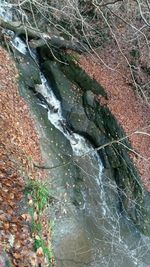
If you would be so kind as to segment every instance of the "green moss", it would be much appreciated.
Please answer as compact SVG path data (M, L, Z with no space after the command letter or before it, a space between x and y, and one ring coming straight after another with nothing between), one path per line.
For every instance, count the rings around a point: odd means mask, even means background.
M34 235L34 248L36 252L38 248L42 248L42 250L49 263L49 267L52 267L53 265L52 263L54 259L54 256L52 250L46 243L46 242L43 237L43 233L42 216L47 205L48 205L50 196L48 191L45 185L39 180L29 180L25 188L25 195L28 196L29 194L33 202L32 206L29 207L29 212L31 216L32 220L31 225L31 230ZM35 211L37 214L39 219L35 219L34 214L35 216Z
M38 248L42 248L44 255L46 256L49 263L49 267L52 267L53 266L51 260L52 262L52 260L54 257L54 255L51 249L48 248L44 240L40 237L38 238L40 239L35 239L34 242L34 248L36 252L38 249Z
M49 199L49 193L47 189L44 184L40 181L36 180L30 180L26 186L25 191L26 193L30 193L32 198L35 203L37 203L38 207L38 211L41 212L42 212L48 203Z

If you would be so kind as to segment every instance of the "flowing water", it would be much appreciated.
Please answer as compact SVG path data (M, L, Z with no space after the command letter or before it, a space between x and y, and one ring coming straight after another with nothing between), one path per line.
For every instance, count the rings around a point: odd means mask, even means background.
M69 235L74 232L74 229L69 230L69 234L64 233L67 238L64 239L63 245L66 249L61 248L62 262L57 265L60 266L123 266L148 266L141 259L143 255L149 255L149 250L144 251L144 247L149 239L142 236L139 232L135 230L131 223L129 223L127 218L122 218L119 214L115 204L115 200L117 203L117 189L116 184L111 181L107 175L103 175L103 167L99 156L90 143L81 136L71 131L65 119L62 117L61 104L54 94L52 89L49 85L43 74L41 74L42 85L39 85L37 89L43 96L46 100L48 113L48 118L55 127L64 134L64 135L69 141L73 151L74 161L81 170L82 174L84 177L84 185L81 190L83 195L84 203L82 207L80 207L76 215L81 217L81 221L78 219L82 224L79 229L85 226L85 233L80 235L86 235L88 247L89 246L91 262L90 261L89 256L85 248L82 248L79 240L75 241L76 237L71 241L76 243L80 246L75 249L73 246L75 256L72 255L72 259L71 263L67 262L65 257L70 254L69 250L69 246L72 246ZM89 257L87 262L84 257L81 257L82 253ZM79 263L77 258L82 260ZM85 247L85 238L83 243ZM92 244L89 244L89 239ZM65 230L67 227L65 224ZM65 255L62 254L62 250ZM65 250L67 250L67 255Z
M130 267L138 266L139 267L146 267L150 266L150 239L142 235L132 224L129 219L122 216L118 211L117 205L118 201L118 196L117 187L110 174L104 169L99 155L94 149L90 142L70 129L65 118L62 116L61 103L56 97L43 74L41 72L41 78L42 84L36 85L36 89L43 97L46 100L40 103L37 99L31 103L35 106L36 116L39 112L48 118L48 137L46 137L44 125L39 119L39 124L41 128L42 136L45 140L46 146L45 153L48 153L49 161L58 162L55 158L57 153L60 158L65 156L68 162L64 167L55 169L52 172L54 179L52 186L58 199L50 209L50 216L54 221L54 232L53 243L58 267ZM12 45L21 53L28 56L30 55L35 58L35 54L29 53L26 45L18 36L12 41ZM1 7L0 12L1 17L7 15L7 19L11 19L11 11L9 16L5 9ZM50 154L49 152L49 144L51 144ZM30 99L34 96L30 93ZM0 1L1 5L5 1ZM58 142L60 137L62 142Z

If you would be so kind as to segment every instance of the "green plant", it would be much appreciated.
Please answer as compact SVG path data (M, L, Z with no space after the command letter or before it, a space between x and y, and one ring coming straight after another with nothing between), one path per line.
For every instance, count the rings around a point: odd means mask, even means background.
M40 239L35 239L34 242L34 248L36 252L38 249L38 248L42 248L44 254L47 258L50 265L50 267L52 266L51 262L54 257L54 255L51 249L49 248L48 247L46 244L45 240L41 237L38 238Z
M40 249L44 255L48 262L49 266L49 267L53 267L54 257L52 249L50 245L50 236L47 235L47 237L43 236L43 233L46 228L46 233L50 232L49 229L51 229L51 225L47 220L44 213L45 209L47 206L49 202L50 196L48 190L43 182L39 180L35 180L29 179L25 188L25 194L29 201L29 212L31 216L31 229L32 235L34 239L34 250L37 251Z
M48 203L49 202L49 198L50 196L48 191L44 184L41 181L37 180L30 180L26 186L25 191L26 193L31 195L33 202L38 206L37 208L39 213L42 212Z

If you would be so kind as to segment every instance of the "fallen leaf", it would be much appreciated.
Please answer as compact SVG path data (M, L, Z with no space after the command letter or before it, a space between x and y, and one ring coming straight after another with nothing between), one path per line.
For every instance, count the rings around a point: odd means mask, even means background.
M4 225L3 226L5 230L8 230L10 226L11 225L7 222L6 222L2 224Z
M33 205L33 200L31 198L28 203L30 207L31 206Z
M33 267L38 265L37 261L37 257L35 253L31 252L33 253L30 253L29 259L30 259L31 266L33 266Z
M14 198L14 193L10 193L9 196L9 197L12 201Z
M37 213L35 211L33 216L35 221L37 221L38 217Z
M6 214L4 213L2 214L0 214L0 221L5 221L6 219Z
M22 257L21 254L16 252L16 253L13 254L16 259L20 259Z
M16 250L20 248L21 246L21 244L19 240L14 244L14 246Z
M36 252L37 256L42 257L44 255L42 247L39 247Z
M31 215L29 214L22 214L21 217L27 222L31 222L32 220Z
M40 240L40 237L37 235L35 235L35 238L36 240Z

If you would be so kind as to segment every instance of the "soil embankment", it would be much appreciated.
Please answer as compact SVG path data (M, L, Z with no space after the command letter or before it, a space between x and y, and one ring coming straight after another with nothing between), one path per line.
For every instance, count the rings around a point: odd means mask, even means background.
M39 142L35 129L34 121L31 117L28 106L19 94L17 82L18 74L14 63L5 50L0 47L0 245L0 250L3 249L8 253L14 266L30 266L36 262L36 253L33 252L33 240L30 231L27 216L23 215L24 209L23 195L25 184L25 176L32 178L42 178L42 172L36 171L32 164L33 160L41 162ZM5 266L4 263L7 259L6 255L1 250L0 255L0 266Z

